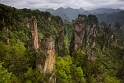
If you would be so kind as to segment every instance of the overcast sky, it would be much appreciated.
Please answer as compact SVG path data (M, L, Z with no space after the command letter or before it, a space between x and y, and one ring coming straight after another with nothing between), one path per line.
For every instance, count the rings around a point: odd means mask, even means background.
M124 0L0 0L0 3L4 4L18 8L53 8L55 9L61 7L67 8L65 7L77 8L81 8L82 6L82 8L87 10L99 8L111 8L118 9L116 8L123 9L124 9Z

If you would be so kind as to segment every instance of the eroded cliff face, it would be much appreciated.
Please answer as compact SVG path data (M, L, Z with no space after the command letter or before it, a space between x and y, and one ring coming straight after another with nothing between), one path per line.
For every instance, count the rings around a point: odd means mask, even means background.
M86 46L88 58L88 60L95 61L96 59L96 52L95 48L96 44L96 35L97 33L96 28L98 24L98 20L97 20L96 16L92 15L89 15L88 18L88 26L86 28Z
M38 36L37 25L37 21L35 17L33 15L32 18L31 17L29 27L31 34L31 38L28 42L28 49L32 51L32 50L37 51L38 47L39 49L38 40Z
M39 51L40 49L39 53L41 54L38 54L36 62L36 68L42 73L50 73L53 75L50 76L49 83L55 83L56 81L55 75L53 74L55 74L54 71L55 57L55 44L53 39L51 35L46 37L45 36L42 40L41 38L40 46Z
M28 28L29 28L29 19L26 17L24 21L25 26Z
M120 26L117 22L114 26L114 27L110 25L112 24L108 24L103 22L101 23L102 27L103 34L102 37L103 38L102 41L103 43L101 49L103 50L107 47L109 47L112 42L114 42L119 45L122 46L124 46L123 34L121 28L120 30ZM123 36L118 36L121 34Z
M7 45L10 43L9 40L9 34L8 27L3 26L5 27L2 29L4 32L6 37L4 41L4 44Z
M44 35L44 39L43 37L39 43L38 42L38 34L37 25L37 21L35 17L34 16L30 19L29 24L29 28L31 33L31 37L29 41L28 42L28 49L31 51L35 51L36 57L37 57L36 62L36 67L40 72L41 73L50 73L52 74L49 79L49 83L54 83L56 82L54 70L55 58L55 44L53 39L51 35L49 34ZM50 22L51 18L50 15L48 19ZM29 20L26 20L26 26L28 22L27 21ZM28 26L27 27L28 29Z
M96 30L97 24L98 23L97 19L94 15L90 15L87 17L83 15L78 15L78 18L75 24L74 25L74 30L72 39L70 45L70 55L72 56L76 54L76 53L79 49L83 50L83 49L87 50L88 60L90 60L95 61L96 57L96 52L94 48L95 48L96 44L96 32L97 34Z
M41 54L38 56L37 61L37 69L42 73L48 73L54 70L55 56L55 49L54 44L55 46L52 36L48 36L50 37L46 37L41 40L40 46L40 50Z
M56 53L57 51L59 56L63 56L64 52L64 31L63 22L61 18L62 17L56 16L56 22L58 23L57 32L56 43L55 41L56 45L55 43L56 51Z
M77 21L74 23L74 30L71 42L70 43L70 54L72 57L79 56L76 54L78 50L86 51L87 60L90 64L90 62L94 64L98 64L97 58L96 54L97 56L97 52L95 46L96 48L96 36L97 32L96 28L98 27L98 21L96 17L97 16L91 15L86 16L84 15L78 15ZM98 83L102 83L103 79L104 79L102 75L102 74L97 73L93 73L96 75L95 79L96 77L96 82Z
M81 49L82 49L82 45L85 33L85 23L84 18L86 17L79 15L78 16L78 20L74 25L74 30L72 38L70 44L70 54L71 56L75 55L78 50Z
M0 29L1 31L1 28L4 33L6 37L3 41L5 45L8 45L10 43L9 40L9 30L5 23L4 17L1 23L0 22L1 26Z
M103 24L102 23L103 27L102 29L104 33L102 37L103 38L103 42L102 49L103 50L107 47L108 47L110 43L114 40L117 42L116 38L115 40L115 34L114 36L113 31L110 24Z

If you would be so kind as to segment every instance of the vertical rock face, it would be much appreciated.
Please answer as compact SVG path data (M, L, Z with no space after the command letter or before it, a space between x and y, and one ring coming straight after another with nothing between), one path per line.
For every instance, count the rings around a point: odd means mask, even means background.
M36 51L39 47L38 42L38 38L37 25L37 21L35 17L34 16L30 19L30 23L29 28L31 32L31 38L28 42L28 49L31 50L35 50Z
M5 24L4 17L1 23L0 22L1 26L0 24L1 28L0 29L2 28L2 31L4 31L6 38L4 41L4 44L7 45L9 44L9 35L8 26L7 28Z
M54 41L51 35L50 35L46 37L45 37L41 40L40 47L40 55L37 56L36 67L41 73L51 73L52 74L49 79L49 83L56 83L55 73L54 72L55 58L55 46Z
M86 46L88 58L88 60L95 61L96 59L96 52L95 48L96 44L96 33L97 33L96 29L98 21L96 17L97 16L91 15L89 15L88 18L88 26L86 28Z
M9 35L8 31L9 33L8 28L8 27L3 26L5 27L2 29L4 32L6 36L6 39L4 40L4 44L7 45L9 44L9 37L8 39Z
M25 26L28 28L29 28L29 19L26 17L24 21Z
M93 15L89 15L88 17L89 23L88 21L88 26L86 28L86 48L91 47L89 48L94 48L96 44L95 37L96 39L96 32L97 22L98 22L96 17Z
M58 22L57 33L58 31L56 41L56 47L55 45L56 48L57 53L58 51L58 55L62 56L63 55L64 47L64 31L63 22L61 18L62 17L57 16L56 19L57 24Z
M105 47L108 47L111 41L115 40L116 43L117 41L117 39L115 39L115 35L113 35L112 29L110 24L102 24L103 26L103 33L104 31L103 38L103 42L102 49L104 50Z
M85 26L84 17L83 15L78 15L78 20L74 25L74 31L72 39L70 45L70 55L72 56L76 53L78 49L82 49L81 46L82 48L82 44L85 33L85 28L84 24Z
M97 20L96 16L92 15L89 15L87 19L89 20L86 20L86 16L82 15L78 15L78 18L75 24L74 25L74 31L72 39L70 45L70 55L72 56L76 54L74 53L76 53L78 49L86 49L87 51L88 59L94 61L95 61L96 57L96 52L94 48L95 48L96 44L96 29L98 21Z
M41 54L42 55L38 56L37 63L37 69L42 73L48 73L54 70L55 56L55 51L54 42L52 36L48 36L50 37L46 37L41 40L40 49Z
M51 15L49 15L48 18L49 21L51 21Z
M31 33L31 38L28 42L28 48L31 52L32 50L36 52L36 58L37 56L36 63L36 67L40 72L41 73L52 73L51 77L49 78L49 82L51 83L55 83L55 81L56 83L54 74L53 70L54 72L55 57L55 44L53 39L51 35L50 34L46 34L44 38L40 40L42 41L38 44L38 36L37 25L37 21L35 17L33 16L30 20L29 24L29 28ZM39 47L39 51L38 49Z

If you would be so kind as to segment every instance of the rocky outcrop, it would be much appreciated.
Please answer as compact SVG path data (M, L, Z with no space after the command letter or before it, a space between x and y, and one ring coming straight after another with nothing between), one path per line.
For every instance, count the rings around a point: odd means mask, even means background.
M51 35L47 36L42 39L41 40L40 46L39 51L40 49L39 53L40 53L37 57L36 66L38 70L42 73L51 73L52 74L49 81L51 82L49 83L55 83L54 67L55 63L55 46L54 41Z
M56 42L55 48L56 46L56 51L57 51L59 56L63 56L64 54L64 31L63 22L61 18L62 17L56 16L56 21L58 25L57 30L57 35L56 40L55 44Z
M104 79L103 75L101 74L97 74L96 77L97 75L96 79L96 83L103 83Z
M89 15L88 18L89 22L88 20L88 26L86 28L86 48L91 47L89 48L94 48L96 44L96 31L97 33L96 29L98 21L97 20L96 16L92 15Z
M24 21L24 23L27 29L28 27L29 29L29 19L26 17Z
M84 16L82 15L78 15L78 20L74 25L74 29L73 36L70 43L70 54L71 56L75 55L78 50L78 49L82 49L82 44L85 33L85 25Z
M101 49L103 50L110 45L111 42L113 41L117 42L117 38L116 40L114 33L113 35L113 30L110 24L108 24L104 23L103 25L102 23L102 28L103 32L104 32L102 37L103 39L103 43Z
M98 21L97 20L96 16L92 15L90 15L87 17L84 15L78 15L77 21L75 22L74 26L74 30L72 39L70 45L70 54L71 56L75 55L78 50L81 49L81 50L83 49L87 50L88 60L90 60L95 61L96 57L96 53L94 52L96 52L94 48L95 48L96 44L96 29Z
M55 53L54 42L52 38L52 36L48 36L50 37L44 38L42 39L40 45L40 50L41 54L38 59L37 62L37 69L41 72L43 73L47 73L53 71L54 67L55 59Z
M4 31L6 38L4 40L4 44L7 45L10 43L9 40L9 34L8 27L4 27L2 30Z
M4 17L0 24L0 31L1 29L4 33L6 37L3 41L5 45L8 45L9 43L9 33L8 26L7 28L5 22Z
M95 61L96 59L96 51L93 47L92 49L87 50L88 60Z
M52 74L49 79L49 83L56 83L55 73L54 73L55 57L55 44L53 39L51 35L48 33L45 34L43 40L42 38L39 44L38 41L38 36L37 25L37 21L35 17L34 16L30 19L29 24L29 28L31 35L31 37L29 41L28 42L28 49L31 51L35 51L37 59L36 60L36 68L41 72L39 73L43 73L45 76L45 73L49 73ZM48 19L50 22L50 17Z
M96 52L95 48L96 44L96 35L97 33L96 28L98 24L98 20L97 20L96 16L92 15L89 15L88 18L88 26L86 28L86 46L88 58L88 60L95 61L96 59Z
M37 51L38 47L39 49L38 40L38 36L37 25L37 21L35 17L33 16L30 20L29 28L31 33L31 38L28 42L28 49L32 51L32 50Z

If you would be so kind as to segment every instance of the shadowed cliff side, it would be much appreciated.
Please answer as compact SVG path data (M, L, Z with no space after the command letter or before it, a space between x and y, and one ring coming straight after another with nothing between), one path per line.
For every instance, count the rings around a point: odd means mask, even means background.
M75 22L74 26L74 30L72 39L70 45L70 55L73 56L75 55L77 51L81 49L82 50L87 50L88 60L90 60L94 61L95 59L95 55L96 55L95 53L95 49L94 49L96 45L96 31L97 23L98 23L97 19L94 15L90 15L87 17L84 15L78 15L77 21Z
M74 30L72 38L70 44L70 55L73 56L75 55L78 49L82 49L82 44L85 33L85 23L84 18L86 18L82 15L78 15L78 19L76 23L74 25Z
M55 41L56 52L57 52L59 56L64 56L65 55L64 50L65 47L64 42L64 31L63 22L61 18L62 17L56 16L56 22L58 23L57 32L56 43Z
M42 73L51 73L49 81L49 83L56 83L55 75L53 74L55 74L54 71L55 57L55 44L53 39L52 36L47 34L43 39L41 39L39 51L40 54L37 55L36 66L38 70Z
M98 26L98 21L95 15L87 15L89 16L82 15L78 15L78 17L75 23L74 24L74 30L71 42L70 43L70 54L76 61L77 57L79 57L83 59L84 63L83 61L84 64L80 66L83 66L81 67L85 69L86 68L87 70L84 70L86 74L85 74L87 78L91 77L88 75L95 75L96 83L102 83L103 79L104 79L101 72L100 73L99 65L99 61L97 59L96 41L96 39L97 29L96 29ZM91 65L90 69L88 64L92 64L92 67ZM79 56L81 56L80 53L82 53L82 57ZM90 72L87 71L92 71L92 73ZM83 56L85 58L82 58ZM90 70L93 69L95 70Z

